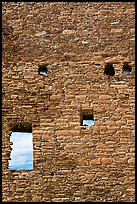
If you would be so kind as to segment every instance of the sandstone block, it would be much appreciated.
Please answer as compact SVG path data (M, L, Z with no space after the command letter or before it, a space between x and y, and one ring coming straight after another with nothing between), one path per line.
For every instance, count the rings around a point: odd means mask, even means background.
M129 165L131 163L135 163L135 158L133 157L129 159L128 160Z
M77 165L83 165L87 162L83 159L76 159L75 162Z
M74 52L65 52L64 55L64 57L75 57L76 55L76 53Z
M99 98L101 100L109 100L110 98L110 96L108 95L100 95Z
M108 130L107 126L100 126L100 130L103 131L107 131Z
M122 112L120 113L125 112L129 111L129 108L120 107L115 110L118 112Z
M108 164L112 163L112 158L102 158L101 162L103 163L101 164Z
M70 35L75 33L75 30L64 30L62 34L65 34Z
M42 140L51 140L53 138L51 136L47 135L43 135L42 138Z
M98 77L98 74L92 72L88 72L87 75L87 76L94 77Z
M81 10L75 9L73 10L73 14L84 14L86 10L82 10L81 8Z
M101 160L99 159L94 159L90 161L91 164L96 165L101 164Z
M118 164L126 164L127 160L125 158L121 158L119 159L115 159L115 163Z
M86 95L76 95L75 98L77 99L84 100L86 97Z
M123 29L119 28L120 29L111 29L112 34L113 33L116 33L123 32Z
M62 97L63 96L59 94L57 95L52 95L50 96L50 100L60 100Z
M106 121L106 125L112 126L115 125L115 122L111 120L110 121Z
M73 135L79 135L80 133L80 131L76 130L70 130L70 133Z
M70 131L68 130L58 130L60 131L55 131L55 134L58 135L70 135Z
M120 121L116 121L116 125L120 125L119 126L127 124L126 123L126 121L118 120Z

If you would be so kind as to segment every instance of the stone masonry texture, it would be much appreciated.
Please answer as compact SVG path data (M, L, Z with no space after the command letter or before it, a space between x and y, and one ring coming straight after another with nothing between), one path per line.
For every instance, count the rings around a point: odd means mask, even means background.
M135 123L135 48L135 2L2 2L2 200L6 202L45 202L57 202L95 202L128 202L135 201ZM13 128L16 124L20 124L24 125L28 123L32 125L33 147L33 170L9 170L8 167L11 151L10 136ZM89 109L93 110L94 120L94 126L81 126L81 111L85 109ZM104 75L105 63L112 63L115 70L115 76ZM48 70L48 76L39 75L38 68L42 65L46 65ZM131 67L131 72L126 75L122 73L123 66L126 61Z

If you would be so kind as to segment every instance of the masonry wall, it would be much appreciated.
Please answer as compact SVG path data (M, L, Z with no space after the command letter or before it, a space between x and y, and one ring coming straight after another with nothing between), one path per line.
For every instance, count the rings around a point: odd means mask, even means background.
M135 45L135 7L134 2L37 2L2 2L3 51L2 54L3 59L2 64L2 101L2 164L3 168L2 173L2 181L3 201L19 202L22 201L51 201L71 202L78 201L88 202L99 201L112 201L116 202L135 201L135 172L134 159L135 141L134 124L135 114L134 110L135 104L134 80L135 74L135 55L134 51ZM18 123L32 123L33 147L33 153L34 165L33 170L9 170L8 166L11 150L10 142L11 128ZM80 126L80 113L83 108L93 108L95 126ZM109 77L104 74L104 67L107 62L112 63L115 70L115 76ZM48 76L42 76L38 74L38 67L42 64L47 64L48 72ZM128 62L132 69L128 75L124 75L122 72L124 62Z

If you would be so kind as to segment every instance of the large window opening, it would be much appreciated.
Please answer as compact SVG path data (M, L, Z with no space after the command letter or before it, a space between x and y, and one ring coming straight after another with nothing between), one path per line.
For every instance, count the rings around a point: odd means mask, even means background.
M104 74L111 76L114 76L115 75L115 71L113 65L110 63L106 63L105 67Z
M93 110L89 109L83 109L81 112L81 126L93 126L94 124Z
M33 147L32 136L32 132L29 128L23 129L23 127L22 126L18 126L21 128L14 129L16 128L14 127L10 138L11 146L11 151L9 163L9 169L12 170L32 170L33 168Z

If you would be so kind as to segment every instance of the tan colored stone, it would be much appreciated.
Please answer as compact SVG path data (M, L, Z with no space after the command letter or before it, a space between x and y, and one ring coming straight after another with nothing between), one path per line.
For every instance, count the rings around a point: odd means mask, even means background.
M108 164L112 163L112 158L102 158L101 162L103 163L101 164Z
M52 136L46 135L42 135L42 140L51 140L52 138Z
M116 159L114 160L116 164L126 164L127 160L123 158L119 159Z
M60 131L55 131L55 134L58 135L70 135L70 131L68 130L58 130Z
M91 164L96 165L101 164L101 160L99 159L94 159L90 161Z
M131 163L135 163L135 158L131 157L133 158L128 159L128 163L130 164Z
M126 124L126 121L118 120L120 121L116 121L116 125L121 125L119 126L124 125Z
M134 51L135 45L134 41L135 29L135 2L129 2L28 2L2 2L2 100L2 190L3 202L51 202L55 201L64 202L120 202L128 202L135 201L135 194L134 192L135 180L134 176L135 172L135 147L135 120L135 55ZM33 170L8 170L8 163L11 156L11 124L28 122L32 124L33 150ZM91 108L94 118L94 126L81 126L80 122L82 110ZM104 74L104 70L106 61L112 63L115 70L115 76L109 77ZM41 64L47 64L48 73L47 76L39 76L38 69ZM128 61L132 69L130 73L125 76L122 72L124 61Z
M111 32L114 33L120 33L118 32L122 33L123 31L124 30L120 28L118 29L111 29Z
M62 97L63 96L59 94L57 95L51 95L50 100L60 100Z
M100 95L99 98L101 100L109 100L110 98L110 96L108 95Z
M87 162L83 159L76 159L75 162L77 165L83 165Z
M75 97L74 95L65 95L66 100L67 99L71 99Z

